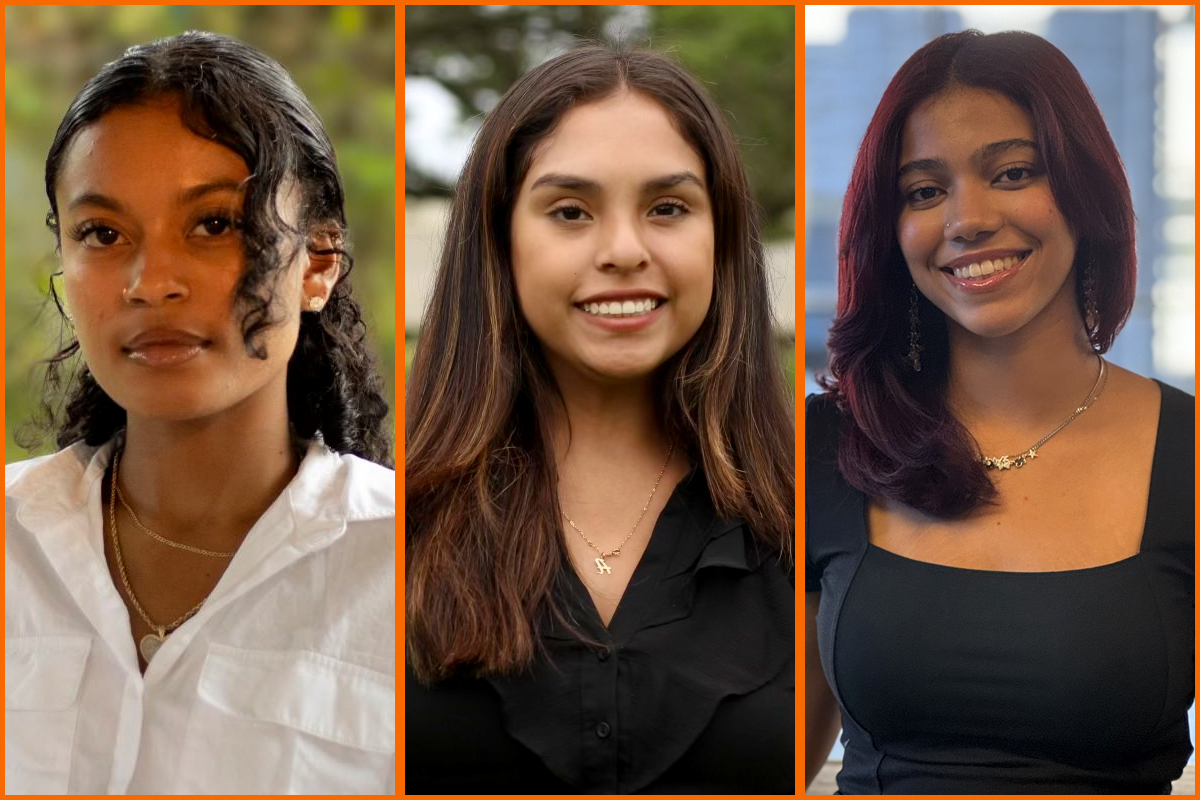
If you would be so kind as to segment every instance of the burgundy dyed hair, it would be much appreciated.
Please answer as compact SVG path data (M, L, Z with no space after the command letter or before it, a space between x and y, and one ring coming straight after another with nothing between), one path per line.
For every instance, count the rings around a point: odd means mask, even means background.
M1032 33L1010 32L987 35L971 30L938 37L906 60L886 89L861 144L844 201L839 234L838 309L829 340L831 378L825 383L847 419L839 446L839 468L848 482L868 495L895 500L939 518L957 518L995 499L996 489L978 460L975 442L947 408L944 396L948 371L948 345L944 315L918 293L923 371L915 372L907 359L911 279L896 236L901 200L897 182L902 133L909 114L920 102L955 85L999 92L1032 115L1041 158L1055 201L1078 240L1075 266L1076 294L1083 314L1082 266L1090 261L1095 278L1099 325L1087 335L1098 353L1107 351L1132 309L1136 276L1134 212L1123 165L1096 103L1077 70L1057 47Z

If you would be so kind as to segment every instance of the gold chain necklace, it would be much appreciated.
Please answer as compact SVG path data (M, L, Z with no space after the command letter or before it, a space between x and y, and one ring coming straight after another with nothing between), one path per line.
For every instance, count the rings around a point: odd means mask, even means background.
M1099 397L1106 385L1107 368L1105 360L1099 356L1100 365L1099 372L1095 383L1082 404L1074 410L1066 420L1041 439L1028 450L1019 454L1010 456L990 457L980 456L981 463L988 469L1007 470L1014 467L1020 468L1037 456L1037 452L1047 441L1066 427L1091 406Z
M620 555L620 550L633 535L644 516L657 490L674 451L674 443L669 450L667 458L662 467L647 501L629 533L615 549L605 552L583 533L568 515L562 510L562 515L571 526L575 530L581 535L588 544L600 554L594 561L598 570L597 574L612 573L611 567L605 562L605 558Z
M129 581L120 547L116 517L116 487L117 477L116 466L118 457L114 454L114 468L111 479L109 511L110 519L110 529L115 560L120 578L131 603L142 619L154 632L146 635L139 641L139 652L148 664L161 647L167 636L199 611L207 597L177 619L165 625L159 625L151 619L137 598Z
M119 462L119 452L114 454L113 481L117 498L128 513L137 527L143 532L155 540L170 547L201 555L220 558L232 558L236 551L230 551L226 552L209 550L173 541L164 537L150 529L142 523L140 519L124 498L116 478Z

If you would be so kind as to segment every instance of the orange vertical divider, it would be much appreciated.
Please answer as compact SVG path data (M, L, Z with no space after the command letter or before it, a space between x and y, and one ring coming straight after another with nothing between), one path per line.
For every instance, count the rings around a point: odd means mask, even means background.
M403 277L404 203L404 136L403 127L404 95L403 74L404 52L404 5L397 5L395 21L395 78L396 89L395 114L400 124L396 126L395 143L396 236L394 246L395 271L398 296L396 307L396 330L405 331L404 322L405 294ZM397 574L402 580L404 573L404 542L401 527L404 516L404 475L402 465L404 458L404 434L403 415L405 392L403 348L398 348L396 355L396 374L402 377L398 390L398 407L393 414L397 422L396 451L396 485L400 511L397 517ZM398 694L397 712L400 717L398 751L400 782L400 794L404 795L404 693L402 688ZM402 662L404 633L403 592L401 585L397 585L397 662Z
M804 229L801 223L802 209L795 216L795 299L796 315L794 337L796 352L795 394L796 420L795 433L796 495L796 530L800 529L804 468L803 463L804 439L802 413L804 363L803 326L804 275L803 252ZM801 17L798 13L795 20L795 64L794 107L797 162L794 167L795 195L798 206L803 190L802 164L804 143L802 132L804 119L802 82L804 73L803 56L803 25ZM797 732L795 738L796 748L795 765L797 794L803 794L801 758L804 741L802 726L804 707L802 678L796 683L801 684L795 700ZM796 665L803 663L802 644L804 639L803 614L796 610L798 636L795 640Z
M795 287L796 317L796 434L795 442L797 499L796 528L800 531L804 499L804 427L802 423L803 377L805 373L804 308L805 267L803 258L805 229L801 220L797 218L795 235L796 241ZM795 120L797 164L795 171L795 195L798 199L804 197L804 142L803 129L805 117L803 107L804 93L802 89L804 76L803 23L798 13L795 25L796 52L795 65ZM800 677L796 702L796 780L797 794L803 793L801 760L805 737L802 725L804 710L804 678ZM797 609L796 664L803 663L803 644L806 634L803 622L804 614ZM803 217L802 208L796 216Z

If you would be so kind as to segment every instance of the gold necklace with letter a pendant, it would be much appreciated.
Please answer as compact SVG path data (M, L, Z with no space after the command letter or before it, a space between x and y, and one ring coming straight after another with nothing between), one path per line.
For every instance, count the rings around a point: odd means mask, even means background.
M604 551L589 538L583 532L563 510L562 515L571 526L599 555L594 560L597 570L597 574L611 574L613 569L605 562L605 558L620 556L620 550L633 535L644 516L657 490L674 451L674 444L672 444L649 497L629 533L616 548L609 551Z

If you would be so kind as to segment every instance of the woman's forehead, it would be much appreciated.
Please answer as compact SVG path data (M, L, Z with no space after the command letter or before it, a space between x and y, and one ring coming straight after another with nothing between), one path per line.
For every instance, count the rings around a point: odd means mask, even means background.
M236 153L212 140L196 134L184 124L177 103L157 102L119 108L109 112L77 133L65 153L56 188L61 200L71 201L63 196L91 192L146 194L177 192L202 184L222 182L240 184L249 176L249 168Z
M530 185L545 173L581 175L598 181L636 175L678 174L688 172L705 179L704 162L700 155L679 131L674 119L661 103L640 92L623 91L608 97L576 106L567 112L551 132L534 148L525 184Z
M927 98L916 106L904 123L901 145L901 163L916 159L943 156L949 151L961 151L965 154L973 154L991 142L1020 139L1036 141L1035 124L1028 112L1001 93L970 87L955 87Z

